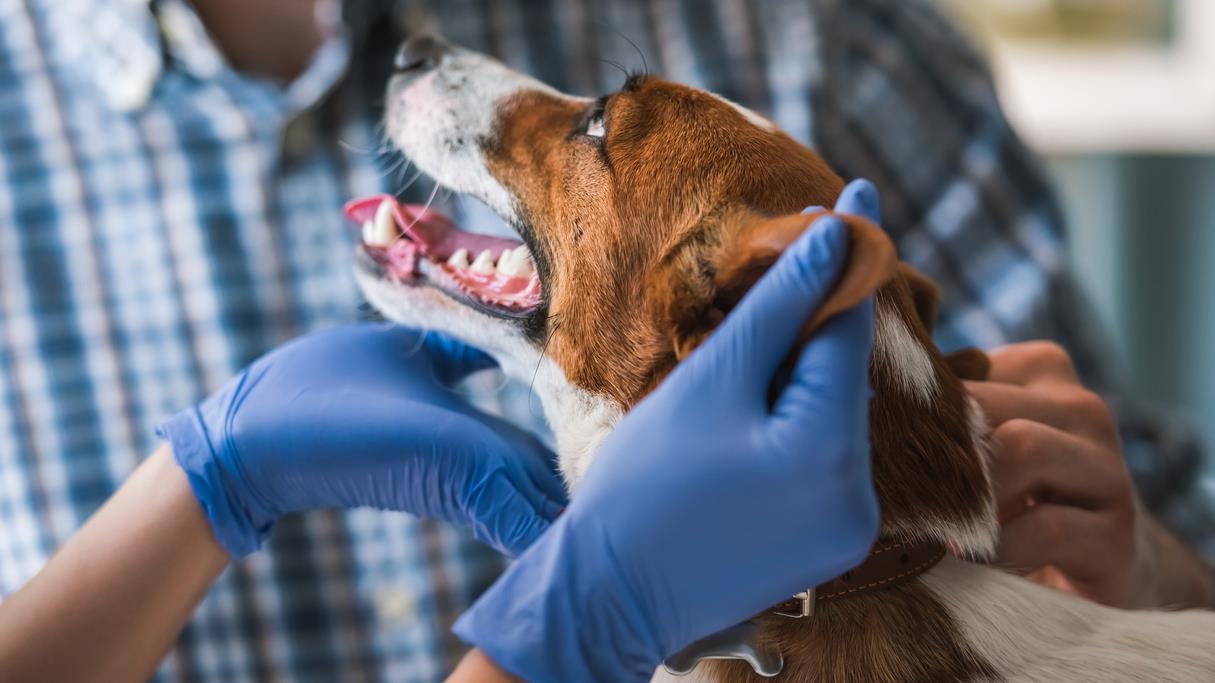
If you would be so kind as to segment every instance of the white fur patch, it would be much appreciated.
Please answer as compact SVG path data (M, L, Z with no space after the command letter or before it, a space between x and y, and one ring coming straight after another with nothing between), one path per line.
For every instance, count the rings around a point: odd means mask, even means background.
M776 126L768 119L750 109L722 96L715 93L708 93L717 99L729 105L745 117L745 119L752 124L766 131L772 132L777 130Z
M481 199L509 224L518 220L514 197L488 170L480 143L493 135L498 113L506 101L522 92L538 92L573 101L589 101L565 95L486 56L453 46L434 69L399 88L390 87L386 124L390 138L415 165L445 187ZM357 281L371 303L389 319L411 326L437 330L484 350L498 362L507 376L530 384L540 400L555 437L561 472L571 491L581 479L602 442L624 413L614 402L569 383L562 370L512 323L472 310L433 288L403 286L357 271Z
M984 412L977 401L967 393L966 398L967 421L975 455L980 465L983 479L992 494L986 502L983 518L976 521L969 534L960 535L955 542L959 544L964 556L975 559L987 559L994 556L999 532L998 511L991 476L991 450L990 427Z
M1113 609L1045 587L995 569L947 557L921 579L953 616L969 646L996 670L999 680L1017 683L1091 682L1096 683L1136 683L1146 681L1215 681L1215 649L1211 645L1215 627L1215 613L1197 610L1183 612L1131 611Z
M938 384L932 360L922 343L914 337L897 311L880 301L877 306L874 342L875 359L903 391L924 403L929 403L937 396Z
M452 299L437 289L423 286L414 287L383 280L356 267L356 280L370 303L388 319L413 327L436 330L483 350L497 361L507 376L530 384L538 397L555 438L560 470L568 488L573 491L585 473L599 447L623 415L623 411L613 401L587 391L569 382L560 367L545 355L513 323L481 313Z
M987 560L994 556L998 542L999 526L994 496L989 496L981 515L964 523L936 521L927 528L938 540L946 542L961 556L973 560ZM966 408L969 430L976 456L980 465L986 490L991 491L989 426L979 404L971 397L966 395ZM902 530L915 537L915 529ZM922 538L925 534L923 528L918 535Z
M498 112L502 103L520 92L537 91L565 99L571 99L539 81L508 68L493 58L453 46L435 68L411 81L402 89L390 89L385 121L389 137L416 166L447 188L476 197L484 202L508 223L517 221L515 204L510 194L487 170L479 142L492 136Z

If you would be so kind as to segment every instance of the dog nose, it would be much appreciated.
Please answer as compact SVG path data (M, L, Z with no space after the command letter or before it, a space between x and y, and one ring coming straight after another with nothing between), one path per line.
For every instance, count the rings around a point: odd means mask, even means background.
M430 35L423 35L407 39L399 48L394 59L394 67L397 73L422 71L434 68L449 49L448 45L440 38Z

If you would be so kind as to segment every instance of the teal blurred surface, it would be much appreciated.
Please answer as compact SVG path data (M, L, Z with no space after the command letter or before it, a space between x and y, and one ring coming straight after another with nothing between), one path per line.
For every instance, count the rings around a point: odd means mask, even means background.
M1132 392L1153 405L1186 419L1203 436L1209 472L1215 473L1215 459L1209 454L1215 443L1215 157L1156 155L1094 155L1051 158L1047 163L1067 213L1072 261L1080 280L1105 325Z

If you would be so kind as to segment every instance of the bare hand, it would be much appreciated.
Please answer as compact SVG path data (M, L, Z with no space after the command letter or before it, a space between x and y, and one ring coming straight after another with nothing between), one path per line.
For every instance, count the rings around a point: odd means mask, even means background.
M1116 420L1103 399L1080 384L1070 358L1064 349L1050 342L1026 342L991 351L992 371L988 382L968 382L966 386L983 408L992 427L992 470L1002 531L995 562L1041 583L1110 605L1127 608L1207 606L1211 599L1211 573L1194 554L1156 522L1141 505L1124 461Z

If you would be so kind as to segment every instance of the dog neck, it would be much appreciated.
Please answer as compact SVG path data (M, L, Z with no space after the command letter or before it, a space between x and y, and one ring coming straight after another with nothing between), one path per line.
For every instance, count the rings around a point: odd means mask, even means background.
M874 347L871 360L871 384L875 392L871 407L871 433L874 481L882 514L882 536L896 542L934 541L948 545L957 555L982 560L995 552L996 518L989 477L985 417L946 365L914 310L908 285L898 279L878 292ZM572 384L554 361L538 352L519 355L523 344L511 344L509 349L490 350L509 374L530 384L544 407L545 415L554 432L562 475L571 491L575 490L602 443L626 411L616 402Z
M871 406L871 438L874 482L882 515L882 536L901 541L934 540L946 544L957 554L974 559L987 559L994 551L997 527L989 472L986 419L947 366L911 305L908 285L900 279L878 291L874 346L871 363L871 384L875 393Z

